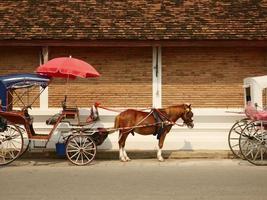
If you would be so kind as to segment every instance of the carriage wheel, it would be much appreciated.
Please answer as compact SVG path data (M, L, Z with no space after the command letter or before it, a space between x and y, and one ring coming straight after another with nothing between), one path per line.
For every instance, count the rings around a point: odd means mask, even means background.
M239 144L239 139L242 131L247 124L248 124L248 120L246 119L242 119L238 121L231 127L231 128L228 135L228 142L230 150L231 150L235 157L244 159L240 151Z
M85 165L90 163L95 158L96 152L97 147L94 141L90 136L86 135L74 135L69 138L66 145L66 153L67 157L70 161L71 162L76 165Z
M8 125L5 131L1 132L0 133L0 165L5 165L10 163L17 159L20 156L23 149L24 144L23 140L23 136L21 132L17 126L13 125Z
M245 159L249 161L251 163L255 165L267 165L267 132L260 124L260 122L252 122L245 127L242 134L241 134L239 142L240 144L240 150Z
M30 141L27 133L25 129L20 127L19 128L22 133L23 137L23 148L21 152L19 157L22 157L20 156L24 155L25 151L26 153L29 148L31 141L31 139Z

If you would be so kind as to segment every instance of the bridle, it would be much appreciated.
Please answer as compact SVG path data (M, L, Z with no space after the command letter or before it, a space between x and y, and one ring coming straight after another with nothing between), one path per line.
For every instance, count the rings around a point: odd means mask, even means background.
M158 109L156 109L159 114L167 120L167 124L168 123L171 125L176 125L182 127L186 125L187 126L192 126L193 122L194 121L190 118L187 118L187 114L192 111L190 110L192 109L187 108L184 113L182 118L183 120L183 124L178 124L178 123L171 120L170 120L168 116L167 116Z
M192 113L191 109L187 108L184 113L182 118L185 125L190 126L194 123L193 122L192 117L190 117L186 116L190 113Z

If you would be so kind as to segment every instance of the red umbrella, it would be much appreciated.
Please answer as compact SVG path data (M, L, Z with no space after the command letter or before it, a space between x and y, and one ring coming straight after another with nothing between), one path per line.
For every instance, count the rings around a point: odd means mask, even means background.
M55 58L38 67L36 71L37 71L37 73L43 74L52 77L67 78L71 78L73 79L77 77L87 78L90 77L99 77L100 75L91 65L81 60L73 58L71 56L69 57L63 57Z

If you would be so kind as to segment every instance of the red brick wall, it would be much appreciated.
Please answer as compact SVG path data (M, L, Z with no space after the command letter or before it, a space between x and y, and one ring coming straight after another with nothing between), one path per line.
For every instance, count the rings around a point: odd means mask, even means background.
M39 55L41 48L33 47L1 47L0 45L0 74L17 73L32 73L36 68L39 64Z
M250 76L267 75L267 50L262 48L183 48L167 47L162 49L163 77L162 83L163 99L163 106L186 102L192 103L194 107L243 107L243 90L242 86L243 78ZM49 107L58 107L64 96L66 90L72 104L87 107L98 101L107 106L112 107L144 107L151 106L152 102L152 71L151 67L152 59L152 48L146 47L127 48L97 47L77 47L73 48L63 47L50 47L49 50L50 59L55 57L71 55L84 60L91 64L103 75L97 79L80 79L73 81L66 87L65 80L56 80L49 88ZM28 72L33 72L39 64L39 53L42 48L34 47L0 47L0 74ZM40 105L38 100L35 106Z
M39 55L41 48L35 47L0 47L0 75L4 75L18 73L33 73L35 70L39 65ZM39 92L39 88L36 89L29 93L29 98L28 95L23 95L22 98L24 102L32 102L33 100ZM14 106L18 106L20 107L24 105L19 101L16 101L19 98L14 98L16 103L15 104ZM39 97L36 102L35 102L33 106L35 107L39 107ZM21 90L20 90L20 92L25 92Z
M83 47L69 48L49 47L49 58L72 55L74 57L84 60L92 65L100 72L101 76L100 78L88 79L80 79L70 82L66 87L65 80L56 80L49 88L49 107L58 107L63 98L64 94L67 93L71 104L83 107L88 107L97 101L106 106L111 107L146 107L152 105L152 47L142 48L136 48L126 47L122 48L104 47Z
M242 86L244 77L266 75L267 73L267 53L266 49L254 48L162 48L163 75L162 86L163 94L163 106L185 102L192 103L194 107L243 107L243 90Z

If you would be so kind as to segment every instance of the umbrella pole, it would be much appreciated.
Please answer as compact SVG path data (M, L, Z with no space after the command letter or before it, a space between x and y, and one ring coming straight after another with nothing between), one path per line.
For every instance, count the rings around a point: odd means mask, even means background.
M65 87L65 93L64 100L65 108L67 105L67 94L69 87L69 75L68 73L67 82L66 84L68 85Z

